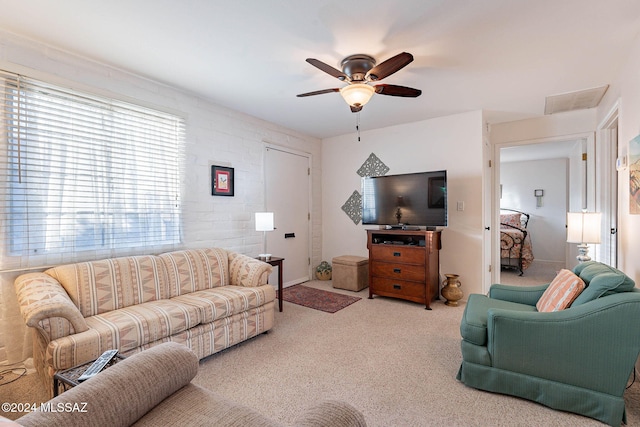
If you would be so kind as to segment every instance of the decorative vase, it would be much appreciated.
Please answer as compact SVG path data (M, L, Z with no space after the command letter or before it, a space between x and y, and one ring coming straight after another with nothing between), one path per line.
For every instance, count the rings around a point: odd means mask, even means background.
M461 284L459 280L459 275L455 274L445 274L446 279L443 282L443 286L441 291L441 295L447 300L444 304L451 306L458 306L458 301L463 297L463 292L460 290Z

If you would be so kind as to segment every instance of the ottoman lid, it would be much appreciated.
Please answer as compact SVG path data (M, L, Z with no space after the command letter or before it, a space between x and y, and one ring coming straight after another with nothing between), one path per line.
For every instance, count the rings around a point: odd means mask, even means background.
M356 266L361 265L368 263L368 258L359 256L349 255L344 255L342 256L335 257L331 260L333 264L348 265Z

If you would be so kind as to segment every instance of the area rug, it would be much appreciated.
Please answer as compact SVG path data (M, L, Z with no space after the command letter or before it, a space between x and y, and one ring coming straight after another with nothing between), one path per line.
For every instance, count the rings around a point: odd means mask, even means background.
M361 299L360 297L350 296L313 288L301 285L294 285L283 289L283 300L306 307L330 313L334 313L356 302Z

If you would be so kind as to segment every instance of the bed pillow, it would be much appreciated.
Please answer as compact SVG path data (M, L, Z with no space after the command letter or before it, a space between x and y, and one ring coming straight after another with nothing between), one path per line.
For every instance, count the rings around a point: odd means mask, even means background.
M501 214L500 217L500 223L502 224L506 224L522 229L521 214L517 213L514 214Z
M535 306L539 312L550 312L563 310L569 307L572 303L585 288L585 284L583 280L571 271L566 269L562 269L553 280L543 294Z

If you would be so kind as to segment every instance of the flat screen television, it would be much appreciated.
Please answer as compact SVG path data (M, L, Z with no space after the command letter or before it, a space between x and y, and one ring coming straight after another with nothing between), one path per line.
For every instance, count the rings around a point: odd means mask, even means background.
M362 223L398 227L442 227L447 226L447 170L371 177L362 178Z

